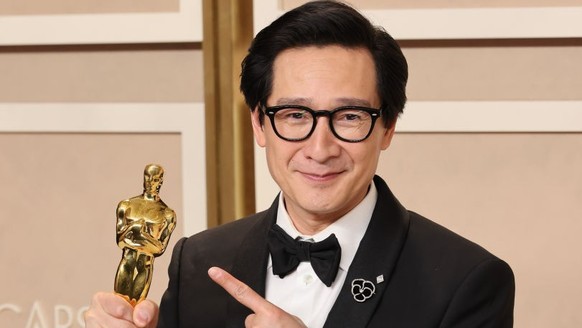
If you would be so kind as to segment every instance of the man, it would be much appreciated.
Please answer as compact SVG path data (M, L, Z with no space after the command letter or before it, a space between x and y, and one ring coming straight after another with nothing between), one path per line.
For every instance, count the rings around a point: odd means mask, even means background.
M163 254L168 244L170 236L174 229L176 223L175 212L164 203L158 195L163 182L163 168L155 164L148 164L144 170L143 194L120 202L116 210L117 220L116 228L118 246L124 251L118 269L115 280L114 290L133 305L147 296L153 273L153 266L154 258Z
M88 327L109 326L123 326L197 327L511 327L513 319L514 278L508 265L477 245L402 207L381 178L374 175L380 153L389 147L398 115L404 108L408 65L396 42L383 30L372 26L364 17L347 5L329 1L319 1L305 4L285 14L256 36L242 65L241 89L250 108L256 142L265 149L270 172L282 191L268 210L179 241L175 247L169 271L170 281L158 314L155 304L149 301L142 302L133 310L113 295L102 293L96 295L86 317Z

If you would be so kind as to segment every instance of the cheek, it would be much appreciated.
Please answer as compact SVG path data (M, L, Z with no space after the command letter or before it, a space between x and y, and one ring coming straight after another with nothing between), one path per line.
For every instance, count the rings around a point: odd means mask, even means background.
M271 170L275 169L279 170L283 170L289 167L294 162L300 162L301 150L300 144L287 142L282 140L275 136L271 137L266 139L266 154L267 160Z
M379 140L373 140L375 141L368 144L364 147L358 147L357 148L358 144L354 144L355 147L346 148L346 153L349 157L352 163L356 166L375 169L376 168L379 156L382 150L382 145Z
M284 161L285 156L284 155L284 148L276 144L278 143L270 138L266 138L266 144L265 149L267 161L271 169L280 167Z

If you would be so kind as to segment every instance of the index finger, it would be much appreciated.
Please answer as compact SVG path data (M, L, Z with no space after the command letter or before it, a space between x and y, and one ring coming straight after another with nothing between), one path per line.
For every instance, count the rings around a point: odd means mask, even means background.
M223 269L216 267L212 267L207 271L210 278L224 289L240 303L250 309L255 313L264 312L273 309L274 305L267 301L248 286L234 277Z

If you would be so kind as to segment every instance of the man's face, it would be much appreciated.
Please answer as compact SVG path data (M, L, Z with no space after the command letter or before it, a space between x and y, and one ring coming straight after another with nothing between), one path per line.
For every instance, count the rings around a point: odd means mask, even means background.
M380 152L389 146L395 126L386 128L380 118L369 137L362 142L352 143L341 141L331 133L327 117L319 117L315 131L306 141L291 142L280 139L274 132L269 119L265 117L264 126L260 125L258 117L259 108L252 113L253 127L258 145L266 148L266 155L269 169L272 176L284 193L286 208L299 231L305 232L322 229L351 210L365 197L370 182L376 170ZM337 46L324 47L309 47L286 50L276 57L273 67L273 80L272 93L267 102L267 106L286 105L302 105L317 110L331 110L339 106L354 105L377 108L381 105L376 86L376 75L374 63L370 53L363 49L348 49Z

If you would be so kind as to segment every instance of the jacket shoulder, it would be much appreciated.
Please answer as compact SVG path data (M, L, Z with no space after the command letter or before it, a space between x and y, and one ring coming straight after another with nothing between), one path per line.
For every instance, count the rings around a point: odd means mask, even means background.
M481 246L438 224L414 212L409 212L409 227L404 244L380 309L376 314L370 327L384 326L388 323L395 327L403 327L414 326L418 327L435 326L490 327L490 325L481 325L482 322L495 322L497 327L506 327L512 320L514 285L514 276L508 264ZM423 316L418 316L418 310L422 308ZM492 306L482 306L487 303Z
M410 223L407 241L408 246L413 248L421 253L432 257L438 254L440 259L449 258L453 259L460 264L475 265L484 260L493 259L499 259L483 247L478 244L419 214L409 211Z

